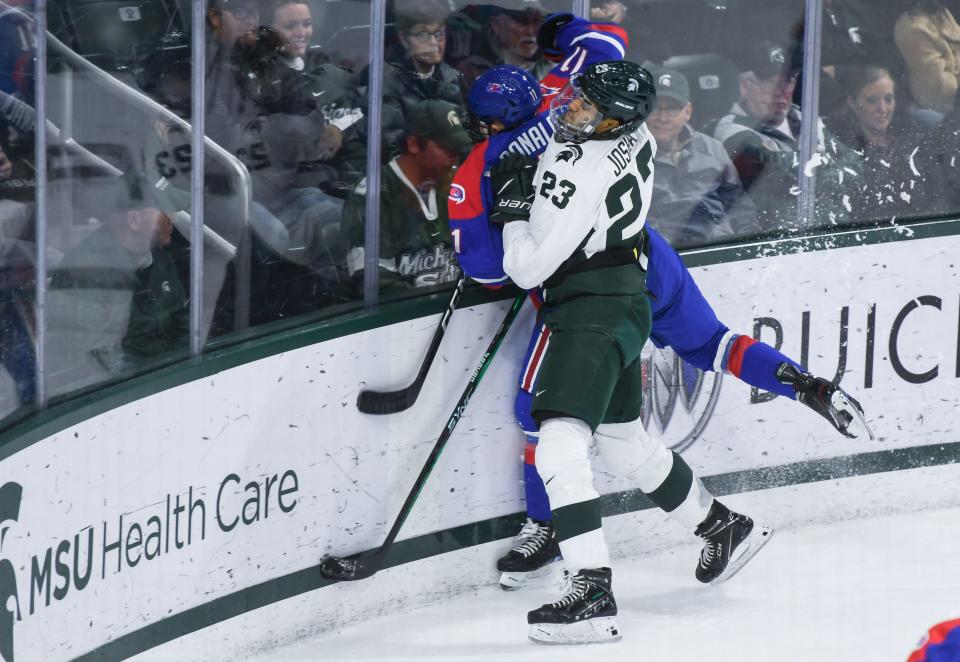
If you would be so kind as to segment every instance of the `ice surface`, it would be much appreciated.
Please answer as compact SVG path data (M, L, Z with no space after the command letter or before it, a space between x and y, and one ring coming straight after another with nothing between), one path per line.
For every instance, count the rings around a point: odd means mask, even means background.
M587 647L537 646L526 639L525 612L555 597L546 586L531 591L506 593L493 586L432 606L315 637L255 657L262 662L315 659L352 661L411 660L530 660L583 662L586 655L608 662L653 662L679 660L807 662L905 660L917 640L933 623L960 616L960 507L891 515L777 532L770 544L730 582L718 587L700 586L692 576L699 548L694 543L653 555L614 562L614 587L620 610L621 642Z
M611 551L624 638L621 643L571 648L539 647L526 640L525 612L555 597L549 590L506 594L496 588L495 559L509 547L507 539L469 547L382 571L367 580L335 584L265 605L161 644L136 656L137 662L210 662L216 660L343 660L347 661L446 660L621 662L723 662L904 662L915 641L933 624L960 614L960 463L836 479L723 496L724 503L776 527L775 539L737 576L721 587L703 587L692 576L700 545L659 510L647 510L604 518L604 529ZM837 439L837 453L850 449L847 440Z

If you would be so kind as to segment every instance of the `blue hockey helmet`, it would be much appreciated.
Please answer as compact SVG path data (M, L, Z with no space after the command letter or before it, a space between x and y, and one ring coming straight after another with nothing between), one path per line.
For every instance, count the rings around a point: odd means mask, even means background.
M468 100L467 128L473 142L482 142L488 135L489 122L501 121L507 129L512 129L533 117L541 103L542 97L539 83L530 73L516 66L503 64L491 68L477 78L470 89Z

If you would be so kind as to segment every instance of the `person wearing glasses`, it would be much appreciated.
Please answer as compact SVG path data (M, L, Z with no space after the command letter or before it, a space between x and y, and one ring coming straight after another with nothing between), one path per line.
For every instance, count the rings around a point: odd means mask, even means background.
M547 13L538 2L528 0L521 3L521 8L502 8L491 19L488 27L490 43L497 57L497 64L510 64L521 68L529 72L538 80L542 80L550 71L554 64L545 58L540 52L536 41L538 31Z
M260 24L258 0L210 0L207 13L206 75L205 79L207 116L206 127L207 136L223 146L229 146L236 117L243 113L244 105L243 94L235 78L231 58L236 44L241 37L252 34Z
M681 72L653 67L651 71L657 90L656 105L645 123L657 141L658 150L654 159L656 168L649 221L674 247L686 247L720 241L733 236L744 236L759 231L754 204L745 195L739 177L722 144L715 139L692 128L689 123L693 111L688 81Z
M386 65L384 74L383 101L383 132L385 139L386 157L398 156L403 150L407 119L414 105L427 100L442 100L462 108L461 77L457 71L444 62L447 36L446 23L448 11L435 0L415 0L411 2L397 2L396 18L401 54Z
M753 47L750 62L740 76L740 98L726 115L710 125L714 137L722 143L736 168L743 186L756 205L762 231L773 231L798 228L796 201L799 197L801 115L799 107L792 103L799 72L793 65L793 54L782 46L768 41L760 41ZM859 156L828 132L818 119L816 151L809 163L817 183L814 224L821 225L844 223L850 220L852 206L862 185L862 162Z

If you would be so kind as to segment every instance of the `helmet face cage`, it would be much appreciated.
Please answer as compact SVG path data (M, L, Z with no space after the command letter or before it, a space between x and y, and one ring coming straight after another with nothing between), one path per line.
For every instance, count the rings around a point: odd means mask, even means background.
M470 90L468 100L469 109L467 127L472 139L478 142L488 137L490 124L495 121L501 121L507 129L513 129L534 116L541 101L540 83L526 71L511 65L499 65L490 69L477 78Z
M590 138L603 118L603 114L598 106L587 97L577 84L578 75L574 75L564 88L552 99L550 107L550 119L555 129L555 135L559 142L568 142L581 143Z
M465 123L465 127L472 142L476 144L481 143L489 137L489 128L490 122L477 116L472 112L468 110L466 114Z
M601 119L606 118L617 120L619 125L590 137L599 140L613 140L636 129L647 117L655 106L656 98L655 86L651 75L646 69L632 62L619 60L617 61L597 63L587 68L575 81L576 86L600 111Z

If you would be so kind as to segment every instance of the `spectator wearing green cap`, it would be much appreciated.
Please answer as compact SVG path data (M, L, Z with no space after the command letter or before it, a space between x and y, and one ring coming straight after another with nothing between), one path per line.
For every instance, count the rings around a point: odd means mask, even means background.
M459 106L440 100L427 100L413 105L408 115L408 128L403 143L403 152L389 161L381 170L380 245L380 292L390 294L416 287L435 285L458 280L460 271L451 248L447 224L446 199L452 177L462 154L473 145L461 123ZM364 242L366 179L348 198L344 207L343 226L351 247L347 255L347 268L358 295L361 291L365 264Z
M649 218L649 222L676 248L721 241L732 236L744 236L758 231L755 208L745 195L735 168L720 142L692 128L689 123L693 111L688 81L682 73L667 69L652 69L657 90L657 104L645 123L657 141L658 150L655 159L656 174Z

